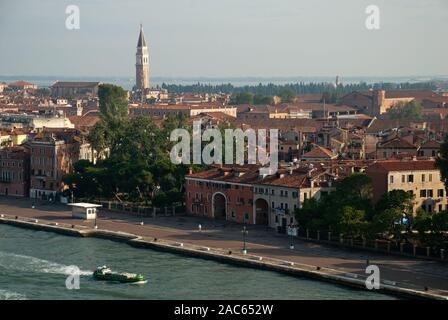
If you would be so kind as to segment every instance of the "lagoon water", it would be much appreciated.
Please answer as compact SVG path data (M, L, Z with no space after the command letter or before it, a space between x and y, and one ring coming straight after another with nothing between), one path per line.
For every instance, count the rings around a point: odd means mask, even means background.
M343 287L313 280L292 277L273 272L237 267L210 261L144 249L133 248L128 245L101 239L68 237L41 231L33 231L0 224L0 300L9 299L394 299L389 296L372 292L348 289ZM100 265L109 265L113 270L143 273L148 282L144 285L111 283L97 281L92 278L92 270ZM73 264L81 269L80 290L68 290L64 284Z

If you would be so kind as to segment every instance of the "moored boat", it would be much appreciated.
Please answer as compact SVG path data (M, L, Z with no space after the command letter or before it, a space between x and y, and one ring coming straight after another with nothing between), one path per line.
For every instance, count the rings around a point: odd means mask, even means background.
M144 275L124 272L120 273L118 272L114 272L109 268L106 266L101 266L103 267L99 267L94 271L93 275L97 280L112 281L124 283L131 283L144 282L145 280L143 276Z

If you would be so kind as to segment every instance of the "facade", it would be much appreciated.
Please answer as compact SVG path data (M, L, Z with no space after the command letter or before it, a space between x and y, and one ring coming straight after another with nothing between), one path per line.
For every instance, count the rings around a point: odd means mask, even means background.
M192 117L200 115L201 113L205 113L220 112L232 117L236 118L237 114L237 108L230 106L226 106L215 104L209 104L211 105L204 104L199 105L154 105L134 106L130 106L129 113L136 116L141 115L146 115L154 117L164 117L172 115L184 115L188 117Z
M288 226L293 225L297 225L295 218L295 210L301 207L304 201L311 198L319 199L323 193L331 192L334 176L329 174L326 170L314 169L310 166L305 168L291 169L281 171L274 177L269 177L259 183L254 185L254 207L256 220L256 224L266 224L284 234Z
M98 89L101 82L76 82L56 81L51 87L51 97L61 99L88 97L98 97ZM56 103L59 104L67 104L67 100L65 100L65 103Z
M377 144L376 157L378 159L388 159L393 158L399 156L417 156L418 151L418 147L406 140L397 136Z
M35 84L25 81L15 81L17 82L10 83L9 82L8 87L15 91L28 90L32 90L37 89L37 86Z
M417 160L390 160L378 161L368 167L366 170L367 175L371 177L373 182L374 197L374 201L377 202L383 194L393 190L401 190L410 192L415 195L414 214L418 208L422 208L429 213L442 211L447 209L447 199L445 186L441 180L440 171L435 165L435 160Z
M258 172L258 166L247 166L243 167L236 166L232 167L218 167L207 171L186 176L186 199L187 213L194 215L242 223L255 224L256 220L253 210L253 187L252 182L260 178Z
M432 140L428 140L421 144L418 151L418 155L424 157L436 157L439 155L440 151L440 142Z
M46 114L11 114L5 113L0 115L0 128L8 129L19 128L39 129L44 128L74 128L74 126L67 117L63 116L64 115L50 113Z
M314 197L318 198L325 192L329 192L335 176L324 169L314 169L312 165L301 167L280 168L278 172L272 175L260 175L259 166L253 165L240 166L217 167L206 171L186 176L186 205L188 214L242 223L263 225L275 228L280 232L285 232L288 225L295 225L294 211L301 206L304 200Z
M29 171L30 155L28 150L23 147L9 147L0 149L0 195L22 197L27 197L29 190Z
M150 71L149 60L148 47L147 47L143 31L142 24L140 27L140 32L137 45L136 58L136 87L142 94L145 90L150 88Z
M91 160L92 153L85 151L91 149L78 134L76 130L64 130L51 132L45 131L38 134L27 143L30 153L30 198L50 199L54 201L59 193L63 191L64 187L62 179L65 174L72 172L73 168L73 164L82 159Z

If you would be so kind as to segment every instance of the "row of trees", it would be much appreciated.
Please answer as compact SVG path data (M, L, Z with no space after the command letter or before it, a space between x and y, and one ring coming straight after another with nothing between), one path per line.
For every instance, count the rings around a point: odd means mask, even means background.
M413 216L413 209L414 195L402 190L394 190L384 194L377 203L373 205L373 188L371 178L360 172L347 177L336 184L335 191L323 196L318 201L314 198L305 201L302 207L296 211L296 217L300 227L312 230L327 230L338 233L354 238L364 237L370 239L382 237L399 241L408 241L408 237L412 236L412 230L418 230L419 240L423 245L443 246L444 240L443 231L448 231L448 211L430 215L421 209L417 209L417 214Z
M184 189L184 177L187 173L188 167L184 165L173 165L168 155L173 143L169 141L170 132L175 128L186 128L186 119L180 116L166 119L161 127L157 127L150 117L144 117L128 118L128 102L126 93L122 88L106 84L99 87L99 96L101 119L90 133L88 138L93 148L102 158L94 164L88 161L80 161L75 165L74 172L65 176L63 180L70 188L76 197L95 198L114 198L120 201L150 202L157 206L163 206L175 202L183 201Z
M231 99L230 104L238 105L245 104L264 105L266 104L270 105L274 104L274 96L254 94L250 92L244 92L238 93L232 95ZM282 103L287 103L293 102L296 97L295 91L285 89L278 93L280 98Z
M331 92L335 91L341 94L345 94L354 91L364 91L372 89L382 89L386 90L397 89L436 89L436 82L427 82L411 83L407 82L401 83L380 83L368 84L364 82L356 83L339 84L336 88L333 84L326 82L301 82L282 84L275 84L271 83L265 84L239 86L235 86L229 83L215 85L202 83L198 83L190 85L170 84L163 83L161 87L168 90L171 93L182 93L186 92L207 93L225 93L229 94L244 93L250 93L261 96L281 96L285 90L291 91L296 95L307 93L318 93Z

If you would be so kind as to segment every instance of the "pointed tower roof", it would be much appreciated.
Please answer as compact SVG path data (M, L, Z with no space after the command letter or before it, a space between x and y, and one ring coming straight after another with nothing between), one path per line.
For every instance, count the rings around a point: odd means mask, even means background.
M146 42L144 36L142 24L140 24L140 31L137 47L144 47L146 46Z

